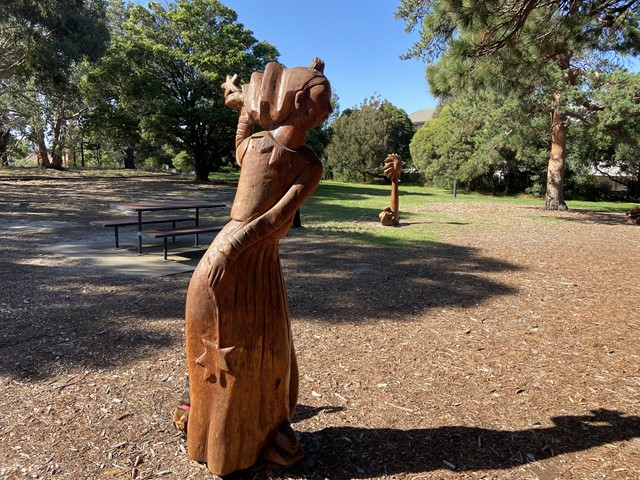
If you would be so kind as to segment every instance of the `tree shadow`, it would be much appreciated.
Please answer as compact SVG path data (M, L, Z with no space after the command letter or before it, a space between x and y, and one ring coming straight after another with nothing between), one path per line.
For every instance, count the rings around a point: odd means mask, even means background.
M325 200L334 200L338 198L345 200L350 200L366 198L373 196L389 198L390 194L390 182L386 185L369 186L361 185L332 183L322 182L314 193L311 200L315 202L321 202ZM404 192L401 189L400 196L407 195L423 197L430 197L434 195L426 192L414 192L416 191Z
M347 480L347 479L384 477L396 474L433 472L442 469L461 471L475 471L507 469L574 452L587 450L598 446L640 437L640 416L624 416L622 412L600 409L583 416L560 416L551 418L555 426L512 431L463 426L450 426L427 429L376 429L353 427L328 427L316 432L304 432L299 435L307 457L289 473L311 479Z
M562 218L563 221L578 223L608 225L626 225L627 217L624 212L602 211L595 211L574 209L569 212L576 214L568 216Z
M312 236L303 231L282 244L281 256L285 270L292 318L306 317L329 322L366 322L390 316L409 321L416 315L424 314L431 309L449 306L472 307L492 297L517 294L518 290L491 277L492 273L520 270L518 266L502 260L484 256L475 248L427 241L416 244L410 250L370 244L371 238L364 234L353 234L357 242L346 244L343 240Z
M3 266L15 265L10 270L31 279L28 291L18 291L12 287L10 279L3 279L6 295L0 303L0 373L5 373L17 378L36 380L46 378L63 366L99 368L111 368L151 354L158 349L171 347L182 340L181 334L173 334L155 326L171 317L176 319L176 332L181 332L187 276L178 284L162 279L152 282L115 275L100 267L79 266L67 267L24 265L19 261L4 260ZM104 303L105 296L116 296L119 301Z
M19 379L40 380L56 374L63 367L111 368L126 364L183 342L182 334L186 291L190 275L177 275L172 278L160 278L149 280L123 276L105 268L56 261L48 245L62 243L89 243L98 234L111 243L114 232L98 229L88 223L93 220L120 216L108 208L108 204L116 201L171 196L229 195L230 189L214 189L195 185L191 182L159 179L98 178L91 179L36 179L27 182L13 181L2 182L4 200L0 207L0 286L0 373ZM121 234L121 239L137 237L134 227ZM203 222L222 212L207 212L200 217ZM175 322L175 332L167 331L167 320Z

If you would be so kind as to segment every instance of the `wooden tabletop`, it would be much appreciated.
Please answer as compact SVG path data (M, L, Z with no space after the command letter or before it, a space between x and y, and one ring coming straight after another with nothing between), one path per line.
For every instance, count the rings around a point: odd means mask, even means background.
M199 201L195 200L193 201L150 201L131 203L111 204L109 208L125 211L133 211L137 212L148 211L175 210L197 208L218 208L227 206L223 203L220 203L208 201Z

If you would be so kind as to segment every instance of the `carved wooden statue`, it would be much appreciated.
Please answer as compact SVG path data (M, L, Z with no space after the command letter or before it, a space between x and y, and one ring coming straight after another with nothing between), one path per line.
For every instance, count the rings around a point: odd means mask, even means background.
M241 86L238 76L228 77L224 85L226 106L240 111L236 140L236 153L241 172L230 221L217 236L195 270L188 289L186 308L186 336L190 394L187 439L188 457L207 464L210 471L222 476L249 467L260 458L285 466L293 464L304 455L290 424L298 396L298 369L293 346L286 291L278 251L279 240L285 236L298 209L317 187L322 173L322 165L315 154L305 146L307 129L319 127L332 111L330 85L323 73L324 63L316 58L310 67L285 68L270 62L263 73L254 73L249 84ZM254 125L262 127L262 131L254 133Z
M384 175L392 181L391 198L391 206L384 209L379 215L380 220L382 225L387 226L395 226L399 224L399 196L398 185L402 168L402 164L400 156L396 154L389 154L385 160L384 169Z

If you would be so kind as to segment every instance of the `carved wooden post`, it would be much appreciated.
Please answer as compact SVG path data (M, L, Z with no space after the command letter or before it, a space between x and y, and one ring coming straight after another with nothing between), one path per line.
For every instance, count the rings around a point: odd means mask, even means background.
M382 225L387 226L397 226L399 223L399 194L398 185L402 168L402 164L400 156L396 154L389 154L385 160L384 169L385 176L391 180L391 194L390 207L385 208L379 215L380 220Z
M331 112L331 87L323 73L324 63L316 58L310 67L285 68L277 63L269 63L264 72L254 72L249 83L241 86L238 76L228 77L224 85L226 106L240 111L235 143L237 160L241 167L240 179L231 212L231 219L214 240L194 272L188 289L186 307L186 342L190 397L186 431L189 458L206 463L209 470L218 475L225 475L251 466L260 458L285 466L293 464L304 455L290 424L298 397L298 370L292 339L285 284L280 266L278 245L291 226L295 213L316 188L322 175L322 165L316 155L305 146L307 129L319 127ZM262 126L262 131L254 134L254 125Z

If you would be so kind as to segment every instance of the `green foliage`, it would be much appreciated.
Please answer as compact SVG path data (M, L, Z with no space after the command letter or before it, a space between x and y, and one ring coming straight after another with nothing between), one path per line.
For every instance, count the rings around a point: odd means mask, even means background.
M194 164L193 160L186 151L181 151L172 159L172 163L178 172L184 173L189 172L193 170Z
M28 138L38 149L41 166L62 168L64 154L74 142L74 132L78 118L83 109L78 93L79 65L83 59L95 60L103 53L108 37L105 15L105 6L102 0L53 0L46 2L27 0L6 0L0 6L0 43L2 50L0 57L0 132L10 132L14 138Z
M553 114L555 127L562 132L547 143L560 154L559 161L549 164L554 170L553 180L562 177L567 148L562 139L568 127L577 120L588 121L602 106L595 102L589 72L609 73L619 65L620 54L638 55L640 46L639 37L640 2L613 0L589 0L581 2L549 2L545 0L529 0L518 2L471 0L463 2L456 0L402 0L396 15L406 20L408 29L420 28L420 38L408 55L424 59L432 63L427 69L427 77L432 93L447 101L458 101L461 96L488 95L497 113L504 115L497 124L514 125L514 119L505 115L510 112L518 112L515 121L522 120L524 115L531 115L533 122L539 123L538 116ZM504 144L494 133L475 140L479 148L489 146L482 140L490 138L498 153ZM475 154L475 166L490 165L497 161L488 157L490 149L484 148L483 161ZM522 157L527 146L523 143L508 146L515 154L516 159ZM503 96L518 109L505 109L495 100ZM530 129L525 129L522 138L530 136ZM563 203L561 191L555 201ZM455 170L465 170L460 164Z
M572 148L570 152L572 162L588 176L596 172L612 177L627 187L627 197L640 200L640 159L637 154L640 144L640 74L635 74L624 71L615 71L609 74L599 75L592 79L593 100L602 108L589 117L588 122L577 122L572 128ZM600 190L594 193L600 196L608 194ZM581 197L593 198L594 195L580 194Z
M0 5L0 44L4 48L0 57L0 81L18 75L33 79L37 84L50 86L66 82L69 69L84 58L97 59L103 53L108 36L108 32L105 22L105 3L101 0L49 0L44 2L36 0L4 0ZM0 93L4 90L0 83Z
M425 123L423 127L417 130L410 144L410 150L414 166L421 172L427 181L445 188L450 182L458 177L454 163L450 161L448 147L450 143L449 139L454 137L455 133L453 129L449 107L445 107L438 115Z
M267 62L275 60L278 53L273 46L256 40L251 32L238 23L236 13L216 0L180 0L167 6L151 1L147 7L132 5L123 8L119 17L114 17L113 40L108 53L101 64L88 75L86 92L96 92L91 129L104 131L128 145L138 148L142 141L157 145L171 144L178 151L184 150L193 159L197 180L207 181L209 173L232 161L237 114L226 107L220 86L228 75L236 73L247 82L252 72L263 69Z
M409 144L415 130L406 112L379 98L371 97L363 102L358 108L347 110L333 122L331 140L326 150L326 170L332 173L333 178L345 181L371 182L377 177L382 176L382 168L384 160L389 153L399 153L407 165L410 161Z
M415 166L421 171L428 182L444 187L449 187L455 179L466 188L495 193L508 193L521 192L533 186L533 178L543 175L547 154L543 151L548 147L539 140L548 126L548 117L530 113L526 116L522 106L521 99L507 95L497 98L487 93L479 93L475 95L464 95L452 100L441 109L434 118L417 131L410 144L411 153Z

